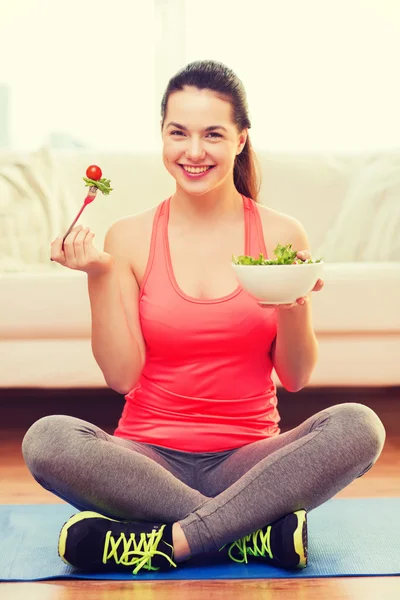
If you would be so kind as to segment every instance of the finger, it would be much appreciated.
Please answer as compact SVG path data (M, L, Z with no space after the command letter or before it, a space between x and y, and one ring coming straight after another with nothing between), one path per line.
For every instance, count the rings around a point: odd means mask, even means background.
M65 258L64 253L62 249L62 241L63 237L64 236L60 235L54 239L51 243L51 256L50 260L53 261L61 263L59 264L64 264L65 262Z
M319 279L316 283L312 291L320 291L324 285L324 281Z
M305 251L301 251L297 252L297 257L304 261L305 260L307 260L311 258L311 253L307 250L303 250Z
M76 259L75 256L74 243L76 237L83 227L82 225L78 225L73 228L64 241L64 253L66 258L66 262L71 265L75 264Z
M286 310L291 309L299 305L296 299L296 302L285 304L278 305L278 307Z
M90 231L89 227L88 230L87 234L84 239L83 245L83 249L85 257L85 261L87 262L90 258L94 248L92 242L95 235L95 233Z
M87 235L91 232L89 227L83 227L77 234L75 238L74 244L75 260L77 266L81 266L85 265L87 261L86 257L85 248L85 243Z
M278 308L287 309L292 308L297 305L295 304L297 303L285 304L260 304L259 302L259 305L263 308L272 308L276 309Z

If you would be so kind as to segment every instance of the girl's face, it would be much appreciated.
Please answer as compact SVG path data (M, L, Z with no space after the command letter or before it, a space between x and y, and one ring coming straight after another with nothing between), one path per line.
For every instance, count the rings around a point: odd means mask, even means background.
M232 107L230 103L218 97L214 92L186 86L184 90L172 93L169 98L162 132L163 148L163 162L168 171L175 179L177 183L186 192L193 195L201 195L223 184L233 187L233 168L236 155L240 153L246 141L247 129L240 134L232 120Z

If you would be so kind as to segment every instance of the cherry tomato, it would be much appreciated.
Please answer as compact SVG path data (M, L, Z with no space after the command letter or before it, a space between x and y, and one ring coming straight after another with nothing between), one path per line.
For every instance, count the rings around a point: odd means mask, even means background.
M95 181L97 181L101 179L102 175L102 170L96 165L92 165L87 168L86 173L86 177Z

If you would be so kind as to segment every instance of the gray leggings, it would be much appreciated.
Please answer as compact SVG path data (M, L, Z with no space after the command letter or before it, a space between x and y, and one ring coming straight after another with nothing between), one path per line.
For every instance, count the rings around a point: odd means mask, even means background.
M323 410L293 429L269 439L258 441L233 450L218 452L189 453L111 436L98 427L80 419L62 415L44 417L33 424L25 435L22 446L24 459L34 478L45 488L82 511L91 510L122 520L165 522L179 522L185 534L193 556L206 552L213 552L225 544L247 535L293 511L304 508L309 511L322 504L371 468L381 453L385 439L385 428L374 411L362 404L344 403Z

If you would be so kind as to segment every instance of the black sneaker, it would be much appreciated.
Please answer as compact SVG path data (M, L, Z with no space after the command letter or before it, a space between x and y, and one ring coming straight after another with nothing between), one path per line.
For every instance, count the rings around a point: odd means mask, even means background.
M144 522L120 521L109 518L95 512L85 511L72 516L61 529L58 545L58 554L64 562L75 568L84 570L113 572L118 571L129 571L136 575L140 569L151 571L163 570L176 566L172 559L174 555L172 535L172 524L150 523Z
M228 556L234 561L240 563L248 563L248 557L250 556L262 559L275 566L286 569L303 568L307 566L308 551L307 544L308 539L307 532L307 515L305 510L301 509L290 514L261 529L230 544L223 546L220 551L228 546Z

